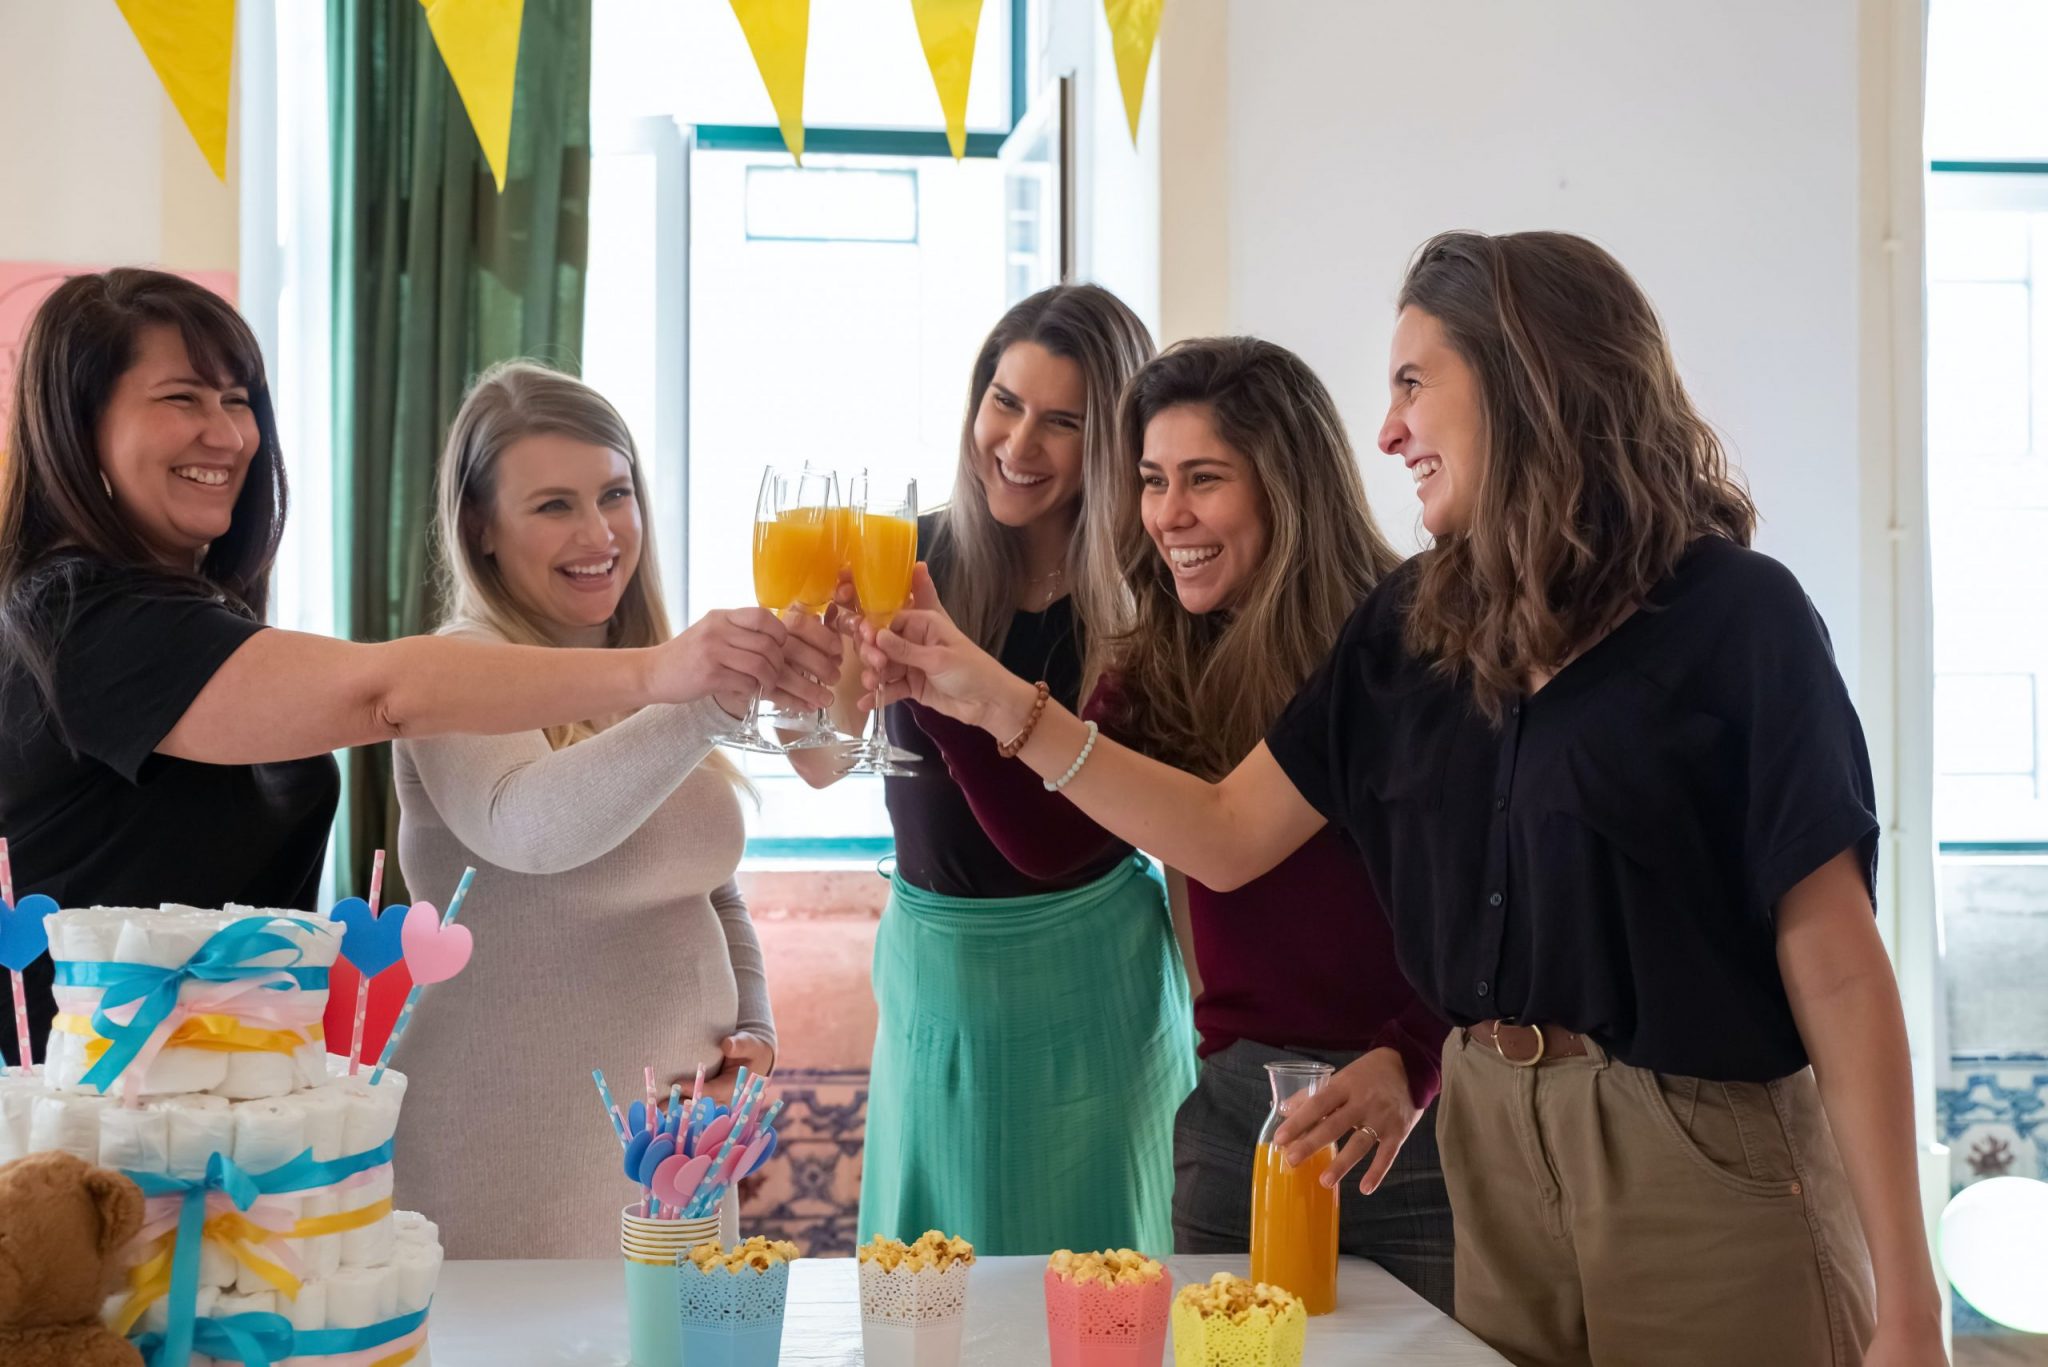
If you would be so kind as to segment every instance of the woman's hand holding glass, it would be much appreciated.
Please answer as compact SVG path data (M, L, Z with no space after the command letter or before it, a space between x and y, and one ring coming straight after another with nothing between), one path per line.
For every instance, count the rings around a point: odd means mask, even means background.
M711 611L664 645L655 648L651 691L657 700L676 704L710 696L731 716L744 714L757 693L796 707L818 706L831 698L829 684L839 677L839 655L834 637L812 618L802 625L786 624L763 608Z
M993 733L1012 734L1022 727L1036 697L1035 683L1020 679L959 630L943 608L926 566L919 562L914 571L910 606L897 614L887 628L878 629L871 621L861 624L863 685L871 690L886 687L893 696L906 696L947 716Z
M1396 1049L1373 1048L1337 1072L1328 1085L1312 1094L1298 1094L1290 1103L1287 1118L1273 1137L1290 1164L1299 1164L1330 1144L1342 1144L1323 1180L1334 1187L1370 1152L1372 1160L1360 1182L1360 1191L1370 1195L1380 1184L1422 1113L1412 1102L1405 1064Z

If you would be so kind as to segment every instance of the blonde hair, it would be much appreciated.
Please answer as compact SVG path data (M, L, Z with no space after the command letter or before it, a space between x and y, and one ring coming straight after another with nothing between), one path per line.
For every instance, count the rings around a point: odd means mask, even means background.
M1207 777L1222 777L1250 753L1310 673L1326 659L1346 619L1399 560L1371 517L1360 473L1335 403L1314 372L1292 351L1254 337L1185 340L1162 353L1135 376L1124 394L1117 421L1123 473L1116 486L1113 519L1122 578L1132 595L1132 613L1125 628L1091 645L1091 673L1114 672L1124 701L1118 724L1134 748ZM1196 614L1181 606L1171 571L1142 525L1140 460L1147 426L1161 413L1181 406L1203 409L1218 439L1247 461L1264 509L1268 547L1228 609Z
M1124 618L1127 598L1115 570L1115 530L1105 500L1124 475L1117 451L1115 411L1123 386L1153 354L1153 342L1143 323L1120 299L1100 286L1059 285L1032 295L1011 308L986 337L973 367L953 492L940 517L927 560L944 566L941 588L949 612L963 632L989 652L999 654L1013 617L1016 592L1025 569L1019 531L997 522L989 507L974 438L974 421L1003 353L1015 343L1030 342L1078 365L1084 382L1083 459L1079 512L1065 562L1081 642L1117 628Z
M538 434L556 434L619 452L629 465L643 527L653 527L637 447L624 420L604 397L582 381L531 360L511 360L491 366L475 378L451 426L439 471L436 521L441 601L446 605L440 633L484 633L517 645L554 646L544 625L521 606L507 588L493 557L482 551L483 534L494 512L498 458L516 441ZM648 648L668 641L673 634L662 593L654 538L643 536L640 560L606 629L606 648ZM551 747L560 749L596 735L600 727L587 720L545 729ZM702 763L751 793L752 789L730 757L715 749Z

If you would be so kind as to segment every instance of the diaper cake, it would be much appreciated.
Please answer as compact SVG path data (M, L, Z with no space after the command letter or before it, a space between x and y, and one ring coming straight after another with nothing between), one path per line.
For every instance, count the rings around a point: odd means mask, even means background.
M62 1150L128 1174L148 1198L146 1224L130 1251L125 1287L106 1304L107 1322L136 1343L150 1367L240 1363L311 1367L426 1367L427 1318L443 1257L435 1224L392 1206L392 1144L407 1083L401 1072L352 1072L349 1058L329 1056L321 1024L344 927L326 915L231 906L223 910L98 908L58 911L45 920L58 1010L43 1066L0 1076L0 1162L42 1150Z

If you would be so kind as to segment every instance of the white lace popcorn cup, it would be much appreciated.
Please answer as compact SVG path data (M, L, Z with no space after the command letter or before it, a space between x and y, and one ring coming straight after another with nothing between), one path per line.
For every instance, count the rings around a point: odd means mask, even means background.
M863 1348L867 1367L955 1367L960 1362L970 1264L959 1260L946 1267L915 1270L901 1265L886 1271L878 1261L864 1261L859 1269Z

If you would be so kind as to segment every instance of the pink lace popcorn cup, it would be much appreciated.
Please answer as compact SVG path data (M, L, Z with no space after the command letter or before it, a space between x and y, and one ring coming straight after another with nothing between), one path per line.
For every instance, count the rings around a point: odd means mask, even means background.
M701 1245L676 1259L680 1295L681 1361L691 1367L773 1367L778 1361L787 1299L789 1261L798 1255L795 1245L756 1238L726 1254L715 1242Z
M1185 1286L1173 1300L1171 1315L1175 1367L1299 1367L1304 1352L1307 1318L1304 1302L1283 1289L1218 1272L1209 1282Z
M1172 1278L1161 1263L1127 1250L1077 1256L1064 1250L1051 1257L1045 1275L1045 1298L1052 1367L1157 1367L1163 1356L1172 1299Z
M969 1275L974 1257L971 1244L931 1231L912 1246L881 1238L859 1249L859 1276L864 1360L868 1367L959 1367Z

